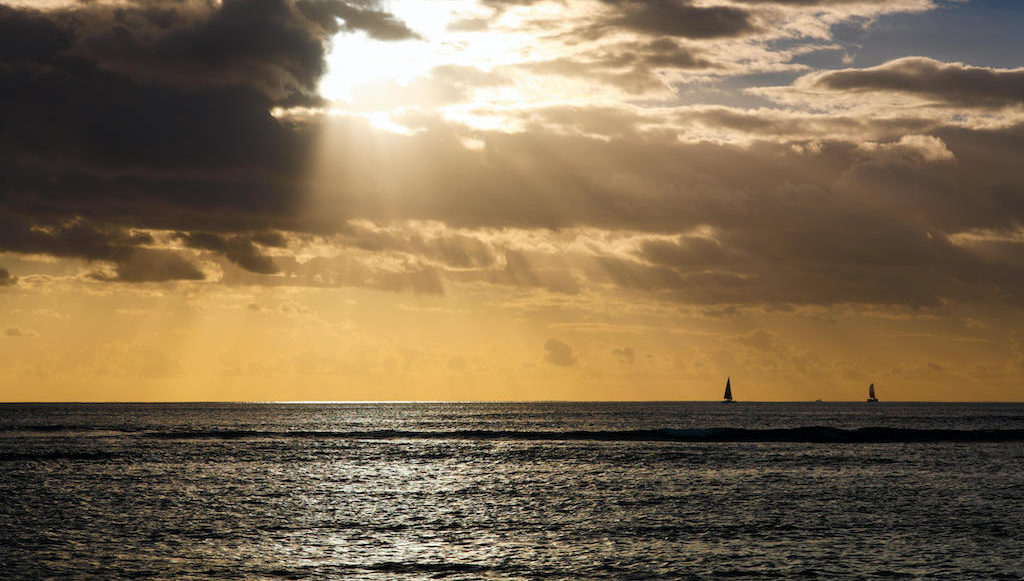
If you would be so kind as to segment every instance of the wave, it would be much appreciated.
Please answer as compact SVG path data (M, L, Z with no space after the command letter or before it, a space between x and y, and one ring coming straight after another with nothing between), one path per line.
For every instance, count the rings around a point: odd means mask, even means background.
M62 451L39 451L37 452L0 452L0 463L12 462L50 461L69 460L82 460L86 461L109 460L117 458L115 454L108 452Z
M871 427L848 429L823 426L769 429L720 428L687 429L539 431L491 430L414 431L404 430L338 431L270 431L248 430L211 430L151 432L146 436L163 439L329 439L354 440L486 440L535 441L609 441L613 442L652 441L681 442L787 442L810 443L899 443L930 442L1011 442L1024 441L1024 429L978 429L972 430Z
M0 432L34 432L49 433L76 430L86 430L90 428L81 428L74 426L59 424L20 425L15 425L9 424L7 425L0 425Z

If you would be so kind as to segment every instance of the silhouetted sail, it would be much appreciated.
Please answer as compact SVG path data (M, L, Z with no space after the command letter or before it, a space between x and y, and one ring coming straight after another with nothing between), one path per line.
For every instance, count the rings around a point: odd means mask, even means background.
M879 401L875 394L875 390L873 382L869 387L869 396L867 400L865 401L870 402L877 402Z
M727 378L727 383L725 389L724 398L723 403L730 403L734 402L731 390L731 382L730 378Z

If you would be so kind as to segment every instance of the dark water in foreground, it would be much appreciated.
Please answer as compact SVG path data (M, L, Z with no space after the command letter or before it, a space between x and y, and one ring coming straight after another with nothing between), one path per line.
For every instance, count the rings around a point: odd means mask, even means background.
M716 403L362 404L0 405L0 578L248 578L445 579L630 578L879 578L1024 579L1024 404L882 404L855 403L721 404Z

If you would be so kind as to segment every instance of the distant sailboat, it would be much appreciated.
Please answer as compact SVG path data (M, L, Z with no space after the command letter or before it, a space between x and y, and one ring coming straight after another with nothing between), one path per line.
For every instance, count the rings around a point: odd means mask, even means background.
M732 396L730 378L727 377L727 382L724 395L723 403L734 403L735 401Z
M869 387L869 396L866 401L869 402L877 402L879 401L877 397L876 398L875 390L873 382Z

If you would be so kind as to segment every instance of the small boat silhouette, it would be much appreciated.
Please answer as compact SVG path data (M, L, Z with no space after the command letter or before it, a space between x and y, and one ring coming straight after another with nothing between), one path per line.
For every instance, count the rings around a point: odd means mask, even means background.
M735 400L733 398L731 388L730 378L727 377L727 381L724 396L723 403L735 403Z
M869 402L877 402L879 401L877 397L876 398L875 390L873 382L869 387L869 396L866 401Z

